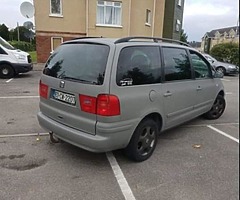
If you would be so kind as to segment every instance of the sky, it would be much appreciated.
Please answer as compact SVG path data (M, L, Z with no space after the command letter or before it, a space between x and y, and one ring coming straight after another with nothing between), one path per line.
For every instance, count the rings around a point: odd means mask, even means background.
M185 0L184 12L183 23L183 28L188 36L188 41L201 41L201 39L205 33L214 29L222 28L226 27L235 26L237 25L237 21L239 14L239 0ZM4 23L7 27L11 28L15 28L18 21L20 26L26 21L30 21L34 22L34 18L28 19L22 16L20 12L20 6L22 2L27 1L33 1L31 0L0 0L0 24Z

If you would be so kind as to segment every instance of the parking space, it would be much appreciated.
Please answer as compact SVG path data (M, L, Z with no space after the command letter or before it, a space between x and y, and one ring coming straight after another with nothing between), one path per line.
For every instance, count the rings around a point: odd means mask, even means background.
M159 141L155 152L152 159L148 161L134 166L122 156L117 156L120 165L137 199L164 199L162 200L173 199L183 200L190 199L237 199L238 193L238 144L226 138L220 136L206 127L196 127L192 128L178 128L164 133L159 137Z
M16 200L21 199L28 200L37 199L35 200L49 199L53 200L66 199L76 200L83 199L102 199L111 200L115 199L120 200L124 199L114 178L112 173L111 168L108 164L105 154L94 154L80 149L68 144L50 144L47 136L42 136L37 142L36 137L18 138L7 138L1 139L0 148L0 175L1 179L0 184L1 188L0 199L11 199Z
M50 144L48 136L26 136L30 134L36 134L45 132L38 124L36 116L38 109L38 86L40 71L33 71L27 74L22 74L9 81L0 79L0 189L0 199L110 199L121 199L152 200L161 199L186 200L191 199L200 200L204 199L209 200L216 199L223 200L227 199L234 200L239 198L239 142L239 107L238 76L225 76L223 80L226 92L227 107L225 113L220 119L212 121L206 120L200 117L178 127L165 132L160 135L156 149L152 157L147 161L140 163L131 162L119 151L112 152L117 161L114 166L110 164L106 154L94 154L65 143ZM209 127L208 125L236 139L234 140ZM12 137L17 135L25 136L26 137Z

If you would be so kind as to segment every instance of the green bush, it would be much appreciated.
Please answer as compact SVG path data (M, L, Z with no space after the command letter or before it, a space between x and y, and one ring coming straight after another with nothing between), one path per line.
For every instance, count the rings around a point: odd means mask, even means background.
M216 45L211 49L210 54L218 60L228 62L239 66L239 44L233 43L221 43L223 44L218 44Z
M10 41L9 43L14 47L17 49L19 49L23 51L35 51L36 49L36 45L34 44L28 43L30 42L16 41Z

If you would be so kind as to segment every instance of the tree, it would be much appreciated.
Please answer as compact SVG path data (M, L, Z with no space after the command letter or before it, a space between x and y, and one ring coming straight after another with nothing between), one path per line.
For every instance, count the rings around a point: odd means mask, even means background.
M235 43L221 43L223 44L218 44L213 47L210 52L210 54L218 60L233 63L231 64L235 64L239 66L239 45Z
M8 28L5 24L1 24L3 25L0 25L0 36L4 39L8 41L9 39L9 32Z
M34 34L32 31L27 29L23 26L19 26L19 37L20 41L21 41L29 42L30 40L28 36L27 38L27 35ZM13 40L18 40L18 29L17 27L14 29L10 30L10 39Z
M188 36L187 35L182 28L180 35L180 41L187 43Z

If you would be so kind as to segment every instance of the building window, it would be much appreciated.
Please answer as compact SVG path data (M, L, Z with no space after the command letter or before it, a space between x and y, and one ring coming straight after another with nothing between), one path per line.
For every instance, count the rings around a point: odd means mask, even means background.
M146 12L146 25L150 25L151 23L151 10L147 9Z
M181 27L181 21L180 20L176 20L176 31L179 32Z
M102 1L98 1L97 4L97 20L96 20L98 25L114 25L121 26L121 17L122 3L118 2Z
M182 0L178 0L178 6L180 6L180 8L182 4Z
M50 0L50 15L58 16L62 16L62 0Z
M63 43L63 38L61 37L52 37L51 40L51 49L52 53L58 46L60 46L61 43Z

